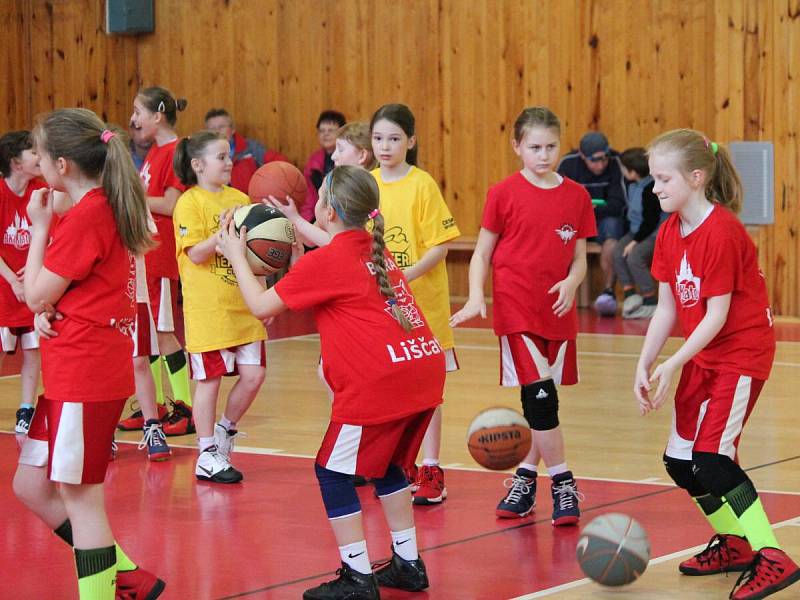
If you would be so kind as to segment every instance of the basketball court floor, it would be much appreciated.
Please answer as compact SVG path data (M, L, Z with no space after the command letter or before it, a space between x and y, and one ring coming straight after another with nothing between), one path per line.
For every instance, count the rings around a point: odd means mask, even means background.
M671 407L641 418L630 389L645 324L596 318L584 311L578 347L582 383L561 390L561 412L570 465L584 495L582 524L605 512L625 512L640 521L650 536L653 559L643 577L627 588L605 589L584 578L574 557L580 528L554 529L550 524L551 503L547 477L541 477L536 511L527 520L495 520L494 507L503 494L506 473L489 472L477 466L466 451L465 434L471 418L482 409L496 404L518 408L518 391L497 387L498 355L496 341L485 321L455 332L461 370L447 377L442 455L449 497L441 506L415 507L420 548L430 574L431 588L416 594L382 589L382 599L500 600L513 598L668 599L727 598L736 575L690 578L677 574L678 562L703 548L712 533L686 495L669 483L660 460L669 427ZM267 381L240 428L249 435L238 443L233 463L246 475L242 485L225 486L196 482L193 473L196 455L194 435L168 439L175 450L171 461L148 464L135 433L119 434L119 458L110 466L107 481L108 507L116 537L133 559L168 582L163 599L298 599L305 589L332 577L339 564L335 542L327 523L311 464L328 421L329 401L316 376L319 346L306 315L283 315L269 330ZM741 462L759 488L780 542L796 560L800 557L800 417L796 401L800 377L800 321L779 320L776 326L779 341L775 367L745 432L740 449ZM0 361L0 430L0 449L9 459L0 464L0 504L5 511L0 561L7 573L20 573L10 591L4 583L0 597L76 599L71 551L14 498L11 487L16 455L13 423L18 391L18 356L5 356ZM360 488L370 555L373 562L389 557L390 541L380 507L370 487ZM775 598L800 598L797 586L776 594Z

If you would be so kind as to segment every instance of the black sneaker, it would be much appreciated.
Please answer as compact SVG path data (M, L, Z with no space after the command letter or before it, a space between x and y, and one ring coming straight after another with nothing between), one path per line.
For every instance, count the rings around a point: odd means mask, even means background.
M583 500L583 495L578 491L576 483L571 472L567 471L552 478L551 490L553 502L552 524L555 526L576 525L580 519L579 500Z
M354 570L345 563L342 563L342 567L336 571L338 578L305 591L303 595L303 600L379 600L380 596L377 581L373 574L363 574Z
M16 415L15 434L27 435L29 430L34 412L34 408L21 408L16 411Z
M532 512L535 506L536 488L536 473L520 468L512 477L505 480L503 485L510 490L499 503L496 508L496 516L500 518L524 518Z
M392 557L389 562L374 565L375 575L379 586L395 588L414 592L423 590L429 587L429 583L424 563L420 556L415 560L406 560L400 557L392 547Z
M197 479L216 483L231 484L240 482L243 478L242 473L234 468L226 457L218 451L217 447L213 445L200 452L196 465L195 474Z

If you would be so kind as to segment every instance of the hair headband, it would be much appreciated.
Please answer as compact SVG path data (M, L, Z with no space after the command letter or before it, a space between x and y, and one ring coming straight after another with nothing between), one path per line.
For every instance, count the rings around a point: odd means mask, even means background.
M704 137L703 139L706 148L711 150L714 155L717 155L718 149L719 148L717 143L715 142L711 142L708 138Z

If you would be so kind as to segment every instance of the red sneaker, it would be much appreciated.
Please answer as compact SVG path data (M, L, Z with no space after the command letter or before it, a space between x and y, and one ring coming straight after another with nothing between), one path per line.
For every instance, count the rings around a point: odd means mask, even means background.
M173 410L163 421L163 431L166 436L174 436L185 435L195 433L195 428L192 416L192 409L181 401L175 401L173 405Z
M445 487L443 470L437 465L433 466L424 465L419 468L416 481L417 490L413 492L413 503L419 505L428 505L441 503L447 496L447 492Z
M752 562L756 555L745 538L730 534L717 534L712 537L707 546L702 552L680 563L679 570L683 574L693 576L701 576L736 571L744 571Z
M406 478L410 485L411 490L412 494L417 491L418 485L417 481L419 470L415 463L410 467L404 468L403 471Z
M118 424L117 428L122 431L126 431L141 430L144 425L144 418L141 410L135 410L128 418L121 420ZM166 406L162 405L157 405L158 415L158 419L161 421L167 417L168 413Z
M757 552L753 561L747 570L743 572L735 584L730 596L731 600L756 600L764 598L800 580L800 569L785 552L779 549L766 547Z
M159 579L153 574L139 567L131 571L118 571L116 575L116 591L115 600L154 600L160 596L165 587L165 582Z

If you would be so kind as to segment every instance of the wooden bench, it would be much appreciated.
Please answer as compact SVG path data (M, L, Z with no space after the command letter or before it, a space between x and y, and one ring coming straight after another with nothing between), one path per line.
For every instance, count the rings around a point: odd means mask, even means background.
M448 250L448 254L470 254L474 251L477 240L477 236L462 236L454 240L446 243L445 246ZM576 302L579 307L586 307L590 305L591 299L591 284L591 275L587 268L587 274L580 286L576 294ZM596 242L587 242L587 261L591 255L599 256L601 252L601 246Z

